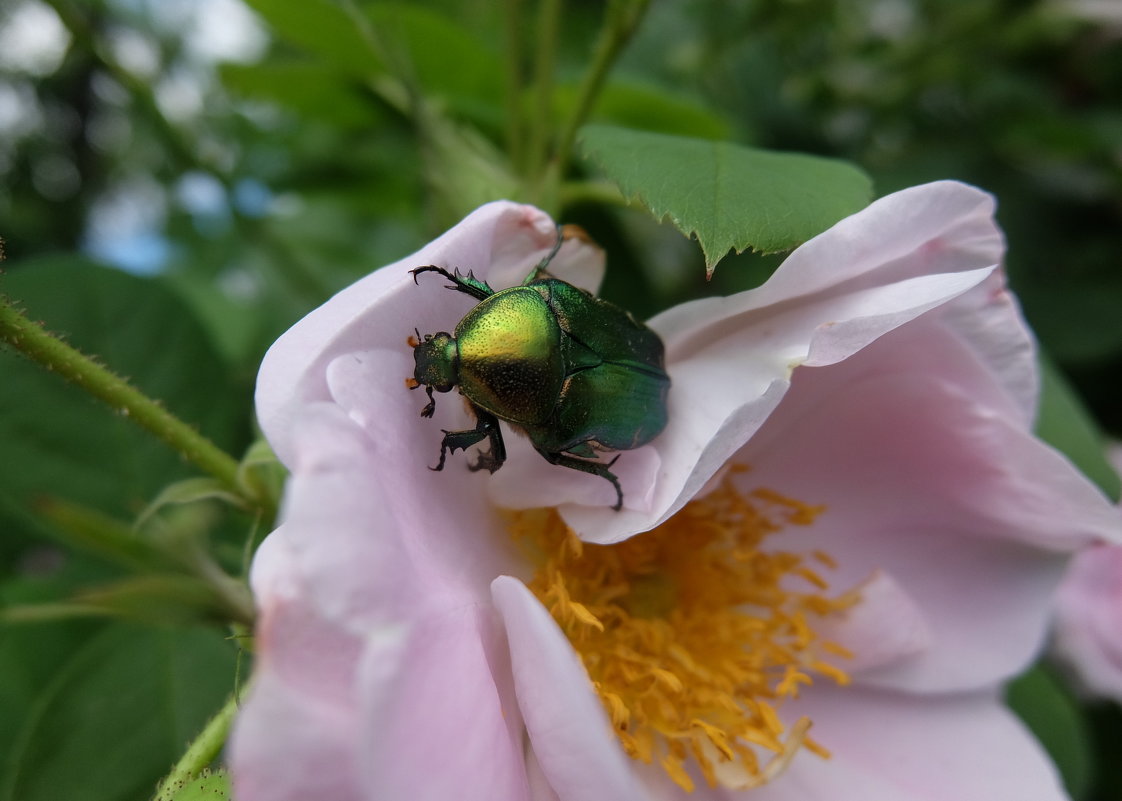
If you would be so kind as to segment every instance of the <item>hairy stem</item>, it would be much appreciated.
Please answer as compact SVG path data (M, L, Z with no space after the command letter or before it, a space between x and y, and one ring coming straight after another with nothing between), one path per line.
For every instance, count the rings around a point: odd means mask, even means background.
M0 340L103 401L116 411L159 438L203 471L213 476L240 496L245 498L247 491L238 480L238 462L196 430L122 378L47 331L21 313L6 296L0 295ZM258 498L248 498L251 504L258 505Z
M155 795L157 799L172 797L175 790L195 777L217 757L225 743L238 706L237 697L233 694L190 745L182 757L160 784Z

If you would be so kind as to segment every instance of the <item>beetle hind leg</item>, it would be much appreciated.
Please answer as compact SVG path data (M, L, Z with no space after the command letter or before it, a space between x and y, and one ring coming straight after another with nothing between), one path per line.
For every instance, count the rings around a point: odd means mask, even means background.
M584 459L565 453L552 453L539 449L538 451L549 463L599 476L609 481L615 489L617 497L616 502L611 508L615 511L619 511L622 507L623 495L621 486L616 475L608 469L620 458L618 454L609 462L603 462Z

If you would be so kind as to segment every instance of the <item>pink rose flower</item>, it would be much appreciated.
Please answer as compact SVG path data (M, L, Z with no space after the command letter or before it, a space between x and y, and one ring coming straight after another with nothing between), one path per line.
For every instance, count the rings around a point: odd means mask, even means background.
M1105 543L1096 543L1077 554L1071 561L1058 593L1054 651L1063 665L1070 671L1080 689L1091 696L1111 699L1122 704L1122 547ZM1108 453L1116 469L1122 474L1122 445L1115 444Z
M1039 651L1066 554L1095 540L1119 540L1119 517L1065 459L1030 435L1038 385L1032 343L1000 273L1002 241L989 195L944 181L889 195L797 249L763 287L736 295L682 304L649 321L667 345L670 423L653 444L621 454L614 468L624 489L623 511L613 513L614 489L601 478L546 464L521 438L506 436L509 462L494 475L468 472L463 453L433 473L442 430L471 427L455 395L438 395L435 421L418 417L425 396L405 389L413 370L408 335L451 329L473 303L436 280L414 284L408 270L430 264L470 271L497 289L518 283L555 242L554 222L537 209L504 202L486 205L422 250L359 281L307 316L273 345L261 368L256 399L262 428L291 473L281 525L259 548L251 578L260 609L255 680L236 727L230 755L238 801L451 799L515 801L696 798L813 799L1064 799L1050 761L1001 701L1001 683L1025 668ZM560 278L594 290L604 269L601 252L578 237L566 241L549 269Z

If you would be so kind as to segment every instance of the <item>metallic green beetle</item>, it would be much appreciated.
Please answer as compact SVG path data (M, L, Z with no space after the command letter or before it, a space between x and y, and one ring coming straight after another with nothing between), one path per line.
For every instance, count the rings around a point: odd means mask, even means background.
M413 388L424 384L429 400L420 415L431 418L436 407L432 391L447 392L457 386L477 418L476 429L444 432L437 471L443 469L446 455L489 438L490 448L469 469L497 471L507 459L499 419L525 431L535 449L550 463L600 476L612 483L618 496L612 509L621 509L623 496L618 479L609 469L619 455L607 463L595 460L598 451L634 449L651 441L666 426L669 378L664 369L664 347L658 335L621 308L548 274L545 269L562 244L560 230L557 244L520 285L496 292L469 272L466 276L430 264L410 271L416 284L419 273L436 272L452 282L447 288L466 294L480 301L455 327L454 336L446 332L425 335L414 347L415 369Z

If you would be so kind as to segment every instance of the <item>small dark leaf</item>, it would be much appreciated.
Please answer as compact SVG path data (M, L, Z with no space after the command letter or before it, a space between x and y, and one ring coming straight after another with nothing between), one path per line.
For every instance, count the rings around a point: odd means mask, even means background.
M1072 797L1079 800L1085 796L1090 783L1092 767L1089 732L1078 705L1048 671L1038 666L1007 686L1007 702L1032 731L1054 760Z
M1103 439L1097 426L1065 379L1048 359L1041 362L1042 390L1036 428L1037 435L1068 457L1088 478L1094 482L1116 503L1122 492L1122 483L1118 474L1106 458Z

